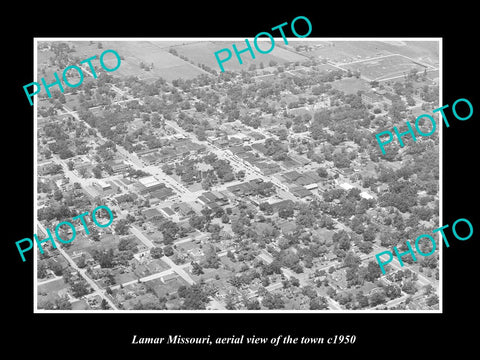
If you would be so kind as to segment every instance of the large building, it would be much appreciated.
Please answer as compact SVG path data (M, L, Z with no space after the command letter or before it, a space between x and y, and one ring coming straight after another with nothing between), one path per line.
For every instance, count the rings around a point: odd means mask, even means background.
M96 180L93 184L97 189L104 193L110 190L112 190L112 185L109 183L103 180L99 179L100 180Z
M162 189L165 185L152 176L148 176L138 180L138 181L140 185L140 190L141 194L150 193L156 190Z

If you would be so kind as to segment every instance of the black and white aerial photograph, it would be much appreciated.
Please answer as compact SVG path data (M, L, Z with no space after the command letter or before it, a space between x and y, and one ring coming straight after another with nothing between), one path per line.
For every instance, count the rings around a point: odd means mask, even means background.
M121 359L327 359L347 359L383 356L438 357L455 348L474 353L478 335L465 326L475 318L475 280L478 273L478 138L479 96L475 34L479 24L472 4L457 2L448 6L404 2L386 5L361 2L257 3L252 4L220 2L166 3L23 4L7 14L15 23L4 21L4 64L2 142L3 196L4 305L7 353L32 348L39 359L52 356Z
M425 137L406 134L384 146L384 155L375 135L383 131L407 130L406 123L441 106L441 39L362 39L289 38L288 45L278 38L269 54L240 52L241 65L231 45L241 50L247 47L244 39L36 39L37 83L52 84L70 64L79 66L66 72L62 90L57 83L36 95L36 233L41 240L60 223L69 220L76 228L75 235L67 225L58 228L57 249L44 242L42 255L36 247L36 311L207 311L354 312L359 311L434 312L441 309L441 263L438 250L428 256L405 254L382 268L374 255L397 248L400 253L408 250L406 242L439 227L439 131ZM113 223L104 229L95 225L90 215L84 217L88 235L77 216L100 206L111 208ZM227 48L234 55L220 67L214 52ZM424 254L431 252L435 244L423 240L419 247ZM70 243L58 243L58 238L75 238ZM265 49L271 44L267 39L257 44ZM225 60L228 50L218 56Z

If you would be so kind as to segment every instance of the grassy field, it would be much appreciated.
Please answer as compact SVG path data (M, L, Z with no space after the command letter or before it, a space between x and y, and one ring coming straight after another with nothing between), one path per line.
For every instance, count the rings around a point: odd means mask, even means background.
M38 293L42 293L44 292L48 294L59 291L67 286L64 281L63 278L59 278L59 279L51 281L47 283L42 285L38 285Z
M405 41L401 40L385 41L356 40L352 41L348 40L344 41L326 41L310 39L310 41L301 40L297 41L293 41L288 46L294 48L299 45L304 45L312 47L313 51L304 52L300 52L310 56L326 58L334 62L349 62L377 56L392 54L398 54L410 57L416 60L428 63L430 65L437 66L439 61L439 47L437 41Z
M395 55L382 58L363 61L350 64L342 65L342 67L354 71L358 70L367 81L379 80L383 80L394 77L403 75L407 73L412 69L417 69L418 72L423 72L424 67L403 56L398 56Z
M266 68L269 62L273 60L280 64L296 61L304 61L308 59L304 56L277 46L268 54L262 54L257 51L253 44L253 39L249 39L255 55L255 59L252 58L249 52L240 54L244 64L240 64L233 50L232 46L234 43L239 51L246 49L246 45L245 41L208 41L196 42L185 45L174 47L178 54L185 56L196 64L200 63L218 71L220 70L214 53L224 48L229 49L232 53L232 58L223 64L226 71L240 71L248 68L252 63L258 67L262 62ZM260 41L258 42L260 49L268 50L270 43L262 45ZM219 54L220 58L227 56L227 52Z
M350 78L346 78L336 81L332 83L332 87L337 90L342 91L346 94L356 94L358 90L369 91L371 87L370 86L366 81L362 79L357 79L356 77L352 77Z
M101 67L99 61L99 57L104 51L109 49L114 50L120 55L122 59L120 67L110 74L124 76L137 76L141 78L150 78L154 79L161 77L168 81L180 78L191 79L205 72L201 69L169 53L168 50L171 46L178 46L186 42L180 41L173 42L165 41L156 42L152 41L101 41L101 49L98 41L68 41L68 44L76 50L69 55L83 60L93 56L98 56L92 63L97 73L104 71ZM49 51L38 51L38 64L48 64L48 58L54 54ZM117 64L117 60L114 54L106 54L104 58L104 62L107 67L112 68ZM142 63L149 65L153 64L153 68L147 72L139 66ZM63 71L63 69L51 69L47 68L47 74L51 74L52 71Z

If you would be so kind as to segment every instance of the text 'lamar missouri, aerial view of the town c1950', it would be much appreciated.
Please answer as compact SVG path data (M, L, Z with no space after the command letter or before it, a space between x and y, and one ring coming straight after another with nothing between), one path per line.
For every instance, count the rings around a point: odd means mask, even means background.
M214 53L223 48L245 49L245 38L192 39L188 38L69 39L35 38L36 74L37 93L27 98L34 103L36 131L36 232L44 253L34 246L36 312L138 311L293 312L440 311L442 302L441 243L435 234L436 252L431 242L422 242L418 254L391 260L382 270L374 255L397 247L400 252L408 250L404 243L441 226L439 222L440 131L427 137L403 138L404 146L390 146L383 154L375 136L441 106L441 39L362 38L354 39L290 38L285 44L280 37L269 54L241 53L242 61L225 61L221 72ZM68 226L57 226L99 208L112 211L93 211L93 217L85 216ZM48 229L56 229L57 238L74 240L52 246L54 239Z

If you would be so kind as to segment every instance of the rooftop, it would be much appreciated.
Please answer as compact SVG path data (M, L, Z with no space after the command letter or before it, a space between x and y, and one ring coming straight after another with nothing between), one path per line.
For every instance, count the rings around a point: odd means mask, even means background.
M147 188L150 187L156 186L161 184L159 181L152 176L148 176L138 180L140 184L141 184Z

